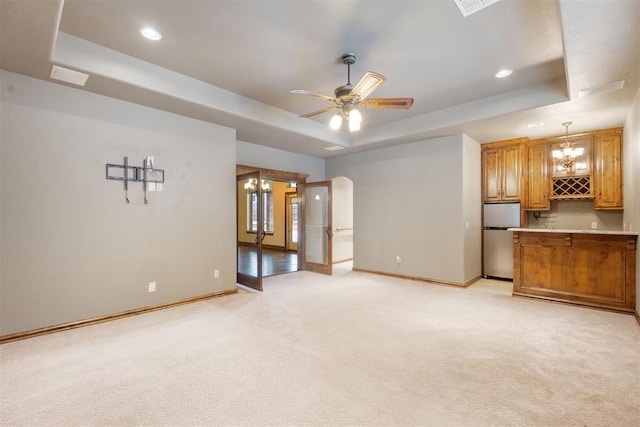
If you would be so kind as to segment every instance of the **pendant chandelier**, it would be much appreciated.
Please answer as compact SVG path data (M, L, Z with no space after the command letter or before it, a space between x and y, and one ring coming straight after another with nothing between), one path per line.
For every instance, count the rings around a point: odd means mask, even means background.
M574 175L578 158L584 154L584 147L576 147L574 142L569 141L568 128L573 122L565 122L561 125L565 127L565 141L560 145L560 149L553 150L551 154L553 159L554 165L566 171L567 175Z
M248 194L249 194L257 192L257 179L248 179L246 183L244 184L244 188ZM261 190L263 193L270 192L271 188L270 183L264 180L261 180Z

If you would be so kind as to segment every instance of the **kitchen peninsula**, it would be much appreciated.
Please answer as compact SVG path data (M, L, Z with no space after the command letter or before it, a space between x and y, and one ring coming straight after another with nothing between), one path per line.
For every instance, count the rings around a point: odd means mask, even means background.
M511 228L513 235L514 276L513 296L529 297L625 312L633 312L635 308L635 289L637 232L622 231L517 228Z

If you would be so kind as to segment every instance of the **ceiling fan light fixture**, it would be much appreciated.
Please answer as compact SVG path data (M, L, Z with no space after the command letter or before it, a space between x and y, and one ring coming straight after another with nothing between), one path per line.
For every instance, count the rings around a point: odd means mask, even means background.
M349 114L349 118L350 122L354 121L358 123L358 124L361 123L362 119L361 113L356 109L352 109Z
M358 110L354 109L349 112L349 130L352 132L359 131L361 127L360 124L361 126L362 117Z
M332 129L336 130L340 128L342 123L342 116L339 114L335 114L331 119L329 124Z
M332 129L337 130L341 127L343 118L348 120L350 132L361 130L362 115L354 108L389 109L409 109L413 104L413 98L381 98L371 99L366 97L388 80L380 74L369 71L354 85L351 84L350 73L350 66L355 63L356 58L354 54L349 53L342 56L343 63L347 66L347 84L339 87L334 90L335 97L331 97L301 89L293 89L289 93L307 95L328 101L335 105L298 116L307 118L330 111L339 110L330 120L329 125Z

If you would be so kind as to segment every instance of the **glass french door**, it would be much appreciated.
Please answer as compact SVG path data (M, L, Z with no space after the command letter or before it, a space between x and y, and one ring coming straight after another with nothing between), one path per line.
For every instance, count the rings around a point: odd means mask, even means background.
M285 212L286 220L286 236L285 249L289 251L297 251L298 249L299 234L298 205L298 197L296 193L285 193L286 213Z
M303 253L302 268L306 270L332 275L332 256L331 187L331 181L323 181L315 183L308 183L301 186L302 211L304 215Z
M237 229L237 283L257 290L262 292L262 278L263 274L262 265L262 241L265 235L264 229L262 180L260 170L242 175L237 175L237 216L238 220ZM241 241L240 235L245 229L252 237L255 232L255 242Z

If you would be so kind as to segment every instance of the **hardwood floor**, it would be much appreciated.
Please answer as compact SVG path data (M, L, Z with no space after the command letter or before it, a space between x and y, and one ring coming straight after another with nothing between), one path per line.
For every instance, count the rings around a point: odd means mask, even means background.
M263 249L262 254L262 272L264 277L293 272L298 270L297 259L297 253L283 250ZM238 246L238 271L252 276L257 276L257 258L255 248L248 246Z

